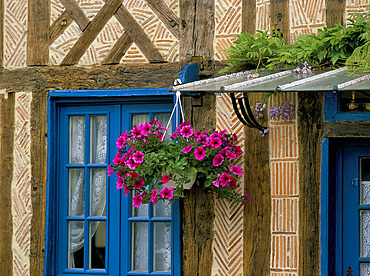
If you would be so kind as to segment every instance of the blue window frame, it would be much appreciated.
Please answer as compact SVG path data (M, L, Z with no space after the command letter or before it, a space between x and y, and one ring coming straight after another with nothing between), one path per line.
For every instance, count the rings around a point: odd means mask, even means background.
M115 178L106 176L107 167L116 153L115 140L123 130L132 128L133 124L145 120L168 118L174 104L174 95L166 89L135 89L132 90L51 91L48 106L48 163L46 245L44 275L180 275L180 245L179 206L178 201L166 207L163 202L154 207L150 204L137 208L132 207L131 197L125 197L122 192L115 189ZM177 119L172 122L173 128L178 124L179 114L175 114Z

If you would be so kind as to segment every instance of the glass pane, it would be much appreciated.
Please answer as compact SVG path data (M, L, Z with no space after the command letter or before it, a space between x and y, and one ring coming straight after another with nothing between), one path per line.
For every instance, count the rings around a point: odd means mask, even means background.
M362 210L361 212L360 210L360 217L361 227L360 232L361 230L360 237L361 257L370 257L370 211L366 210Z
M364 158L362 159L361 160L361 164L360 168L361 172L361 204L370 204L370 159L368 158Z
M83 216L84 214L84 198L85 184L84 169L69 169L69 215L72 216Z
M90 248L89 246L90 252L90 266L88 266L92 269L105 269L105 263L106 241L106 222L104 221L92 221L94 222L90 222Z
M136 271L148 271L148 222L133 222L132 225L132 236L131 243L132 241L131 250L131 270Z
M93 216L103 216L106 205L106 170L105 168L103 169L91 169L90 172L90 207L90 215Z
M171 217L171 204L168 200L164 201L160 200L155 206L153 209L153 216L156 217Z
M90 155L91 163L106 163L107 157L107 116L92 116L90 120L91 120L90 129Z
M360 266L361 274L359 275L364 276L370 276L370 264L368 263L361 263Z
M133 115L132 118L132 126L138 126L143 123L149 122L149 114L146 114L142 115Z
M80 163L80 164L84 163L85 157L85 117L81 116L76 116L74 117L70 117L69 136L69 163L73 164Z
M170 117L170 114L166 113L167 114L156 114L154 115L154 119L159 121L162 125L162 126L166 128ZM166 133L165 140L166 141L170 141L170 136L172 133L172 122L171 122L168 127L168 129Z
M369 112L370 110L370 93L363 91L342 91L340 94L340 105L341 111L356 112Z
M70 221L68 226L68 268L83 268L84 266L84 222L82 221Z
M154 223L153 236L153 240L154 244L153 249L154 249L153 256L153 271L170 272L171 270L171 223L158 222Z

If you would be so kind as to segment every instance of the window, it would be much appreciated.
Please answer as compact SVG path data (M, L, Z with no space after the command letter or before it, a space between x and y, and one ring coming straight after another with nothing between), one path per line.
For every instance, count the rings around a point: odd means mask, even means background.
M44 275L179 275L179 212L178 201L171 205L160 201L155 207L150 204L136 208L132 207L131 196L125 197L123 193L115 188L115 177L107 177L107 167L117 152L115 140L125 129L130 130L132 126L154 119L166 125L173 107L174 96L165 89L143 89L142 91L134 90L112 90L109 94L102 91L55 91L50 93L49 108L48 176L47 223L45 264Z

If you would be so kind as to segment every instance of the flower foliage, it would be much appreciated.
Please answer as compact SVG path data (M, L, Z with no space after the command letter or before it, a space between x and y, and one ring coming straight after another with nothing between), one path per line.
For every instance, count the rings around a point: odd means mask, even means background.
M168 200L172 202L176 199L184 196L184 184L189 182L191 178L196 177L196 184L213 193L218 197L245 204L245 200L251 200L247 194L239 195L236 191L236 182L239 176L243 174L243 170L238 166L233 165L233 160L242 154L241 148L233 144L237 139L236 134L230 135L226 134L226 130L214 132L210 134L205 131L194 131L188 120L181 124L171 136L172 142L163 141L163 133L165 129L158 121L154 120L149 123L145 123L138 126L134 126L131 131L122 133L118 138L116 143L118 151L113 160L113 166L109 164L108 171L109 176L115 172L117 177L117 189L124 189L126 197L130 191L134 191L133 198L133 206L138 208L141 204L151 202L155 205L160 200ZM175 181L175 188L164 186L170 181Z

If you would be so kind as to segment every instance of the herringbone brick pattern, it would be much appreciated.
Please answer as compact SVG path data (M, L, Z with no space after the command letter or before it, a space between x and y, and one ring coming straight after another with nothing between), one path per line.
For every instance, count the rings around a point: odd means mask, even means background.
M215 0L215 26L216 31L215 34L215 60L223 60L227 59L224 50L229 48L232 44L236 37L241 31L241 0L225 0L227 1L219 0Z
M27 28L27 0L5 0L4 3L4 22L0 24L4 24L4 67L11 68L22 67L26 66Z
M215 220L214 224L215 228L215 234L212 249L213 247L213 264L212 275L217 276L242 275L243 271L243 206L240 204L230 203L225 200L215 200ZM216 126L218 130L228 129L228 133L235 133L238 137L237 145L243 145L244 141L244 127L239 121L233 111L230 96L226 93L219 97L218 96L216 103ZM244 178L241 178L238 182L238 190L241 194L244 189ZM243 156L240 156L235 163L243 168L244 160Z
M295 115L292 122L285 122L281 120L269 122L270 133L269 136L270 150L271 204L272 208L271 213L271 238L270 275L275 276L279 276L298 275L298 220L299 216L298 209L299 200L298 177L298 150L296 124ZM271 97L269 101L270 106L274 105L281 105L283 100L290 101L296 104L296 97L295 93L283 93L276 97Z
M257 0L256 5L256 29L259 30L265 31L269 29L270 27L270 10L269 8L270 4L270 0Z
M31 199L31 176L30 153L30 111L32 94L28 92L20 92L16 93L15 110L15 121L14 144L13 157L14 155L13 176L11 185L12 207L13 233L12 249L13 251L13 275L29 275L30 236L32 212Z

